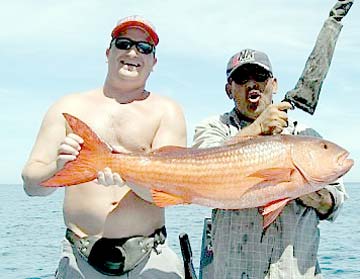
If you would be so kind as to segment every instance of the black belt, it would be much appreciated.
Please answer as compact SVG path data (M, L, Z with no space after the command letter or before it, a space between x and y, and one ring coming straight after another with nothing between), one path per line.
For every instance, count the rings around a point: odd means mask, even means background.
M159 253L157 246L164 243L167 235L165 226L164 226L148 236L135 236L115 239L111 238L80 237L68 228L66 231L66 238L72 245L76 247L80 254L97 270L103 274L110 275L121 275L133 269L150 253L152 249Z

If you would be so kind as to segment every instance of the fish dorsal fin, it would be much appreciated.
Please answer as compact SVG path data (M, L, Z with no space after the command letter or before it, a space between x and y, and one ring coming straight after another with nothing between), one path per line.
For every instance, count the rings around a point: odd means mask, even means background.
M287 182L291 181L291 176L294 170L293 168L268 168L270 169L266 169L258 171L249 175L249 177L254 177L263 179L264 182L272 182L272 183L276 184L280 182Z
M176 151L181 151L188 148L184 147L178 146L164 146L162 147L161 147L150 152L148 153L151 154L161 154L168 153Z
M234 136L224 141L224 145L231 145L239 143L246 141L249 141L259 136Z
M266 229L277 217L281 213L283 209L290 200L289 198L286 198L282 199L271 202L266 205L260 210L262 215L263 215L263 229Z
M182 197L177 196L160 191L155 190L151 190L152 197L153 201L157 206L162 207L170 206L171 205L184 204L186 203Z

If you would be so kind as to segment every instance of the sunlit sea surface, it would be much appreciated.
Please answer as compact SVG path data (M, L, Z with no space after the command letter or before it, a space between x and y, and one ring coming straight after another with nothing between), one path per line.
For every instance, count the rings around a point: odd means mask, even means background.
M65 228L62 217L62 207L63 191L59 190L47 197L30 197L26 196L20 185L0 185L0 278L8 279L17 278L53 278L54 271L57 266L60 254L60 242L63 237ZM319 253L319 259L323 274L325 278L333 278L360 279L360 183L347 183L346 187L350 197L346 202L340 215L335 223L321 222L321 241ZM177 254L181 255L177 236L182 232L188 233L192 247L195 266L197 270L199 265L203 221L204 217L210 216L210 209L196 206L176 206L167 209L167 227L169 236L168 240L171 247L175 250Z

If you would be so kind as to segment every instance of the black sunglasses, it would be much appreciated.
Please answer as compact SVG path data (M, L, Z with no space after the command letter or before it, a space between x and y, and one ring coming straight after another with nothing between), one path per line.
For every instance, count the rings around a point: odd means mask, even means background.
M147 42L143 41L134 41L128 38L120 37L118 37L113 39L115 47L121 50L128 50L134 45L139 52L147 55L151 53L155 53L155 46Z
M258 67L244 68L246 67L242 68L241 68L233 73L230 78L237 84L242 85L246 84L251 78L257 82L264 82L271 78L272 76L271 72L265 71L262 68Z

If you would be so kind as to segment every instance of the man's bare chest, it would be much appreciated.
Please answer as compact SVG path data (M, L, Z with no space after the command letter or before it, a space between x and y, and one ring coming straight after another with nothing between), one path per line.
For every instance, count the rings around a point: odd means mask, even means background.
M120 151L127 151L131 152L142 151L148 151L151 149L152 143L159 125L159 121L156 117L138 109L129 109L118 109L115 111L105 111L100 109L84 116L83 121L87 123L90 128L95 131L98 136L105 142L114 148Z

